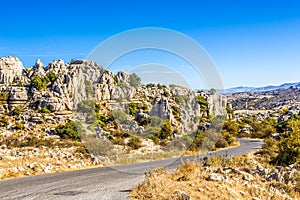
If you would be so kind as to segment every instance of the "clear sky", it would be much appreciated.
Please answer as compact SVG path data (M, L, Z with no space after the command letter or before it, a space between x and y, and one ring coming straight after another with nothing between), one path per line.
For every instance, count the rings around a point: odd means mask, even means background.
M287 82L300 82L300 2L296 0L272 1L254 0L250 1L240 0L223 1L209 0L187 0L183 1L159 0L129 0L125 1L107 0L91 1L93 0L77 1L38 0L18 1L2 1L0 16L1 20L0 37L0 57L11 55L18 56L26 67L33 65L36 58L40 58L45 65L52 60L61 58L68 62L72 59L85 58L92 49L98 44L109 37L120 32L139 27L160 27L172 29L183 33L194 39L204 47L214 61L222 78L225 88L237 86L256 86L275 85ZM148 62L157 62L160 58L164 60L163 64L170 65L177 69L184 64L168 55L145 52L120 59L115 64L119 66L131 66L142 64L144 58Z

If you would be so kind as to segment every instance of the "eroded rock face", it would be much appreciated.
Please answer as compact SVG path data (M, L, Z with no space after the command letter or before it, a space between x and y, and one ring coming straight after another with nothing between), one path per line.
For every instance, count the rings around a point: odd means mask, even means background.
M22 80L23 66L22 62L16 57L12 56L9 56L5 58L0 58L0 84L10 84L14 82L19 82L17 81Z
M210 94L207 100L208 100L209 109L211 113L214 113L214 116L222 115L226 115L226 108L227 102L226 97L218 94L212 94L211 96Z
M50 62L45 69L41 60L37 59L35 65L31 68L25 70L18 58L14 57L0 58L0 90L8 95L7 101L5 99L0 107L0 112L6 112L16 107L26 107L38 110L44 107L55 113L61 113L67 111L74 111L79 103L87 99L101 101L107 101L107 105L114 109L117 107L125 112L127 108L125 105L132 101L147 107L147 112L151 116L157 116L164 120L170 120L171 124L179 128L179 132L184 133L190 133L197 129L197 124L196 119L203 112L195 98L198 94L188 88L180 86L170 86L170 87L154 85L150 87L142 86L136 87L130 85L130 74L124 72L120 72L116 75L108 71L91 61L83 60L77 60L66 63L62 60ZM226 114L226 98L217 94L211 95L205 92L205 98L208 103L208 108L207 115L213 114L214 116ZM50 82L46 83L42 89L38 90L32 86L30 79L33 75L39 77L43 82L46 75ZM148 117L147 113L139 112L135 121L140 121ZM116 106L120 101L122 101L122 105ZM48 74L52 76L50 81Z
M28 76L30 77L35 76L39 76L41 77L46 75L45 68L44 70L43 64L40 59L37 59L35 64L32 68Z

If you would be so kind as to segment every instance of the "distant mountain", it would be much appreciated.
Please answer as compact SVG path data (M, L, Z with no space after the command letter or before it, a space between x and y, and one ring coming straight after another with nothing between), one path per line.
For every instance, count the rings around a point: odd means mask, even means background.
M277 86L269 85L271 86L259 87L243 87L243 86L231 88L220 91L219 92L219 93L224 94L238 93L243 92L261 92L273 90L280 89L286 89L292 87L300 87L300 82L296 82L298 83L285 83L281 85Z

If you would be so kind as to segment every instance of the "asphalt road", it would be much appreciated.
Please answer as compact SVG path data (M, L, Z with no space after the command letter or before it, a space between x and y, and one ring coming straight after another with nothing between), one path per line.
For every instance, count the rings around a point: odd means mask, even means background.
M133 187L143 180L144 176L144 172L156 166L163 166L170 170L174 170L177 166L181 164L181 159L174 159L176 158L157 161L111 167L106 167L58 173L41 175L0 181L0 199L36 199L40 200L47 199L114 199L126 199L131 188ZM239 155L250 152L261 147L264 142L257 140L239 139L241 145L237 147L210 153L198 155L196 159L200 159L206 156L221 156L225 155L230 156ZM188 156L182 158L184 161L189 160L194 160L195 156Z

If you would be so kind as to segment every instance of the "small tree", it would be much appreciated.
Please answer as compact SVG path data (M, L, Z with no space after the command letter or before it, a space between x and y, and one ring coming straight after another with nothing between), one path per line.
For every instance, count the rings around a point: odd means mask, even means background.
M216 93L216 89L212 88L209 90L209 92L212 96L213 95Z
M80 136L82 133L82 128L80 124L78 123L73 122L69 122L65 124L62 124L56 127L54 132L55 134L60 136L63 139L69 139L80 140Z
M272 161L276 163L276 164L285 165L294 164L292 163L299 162L300 160L300 121L298 120L294 120L290 122L289 122L288 126L290 127L292 131L288 133L286 138L282 138L279 142L278 146L279 150L277 157Z
M129 82L130 86L132 86L136 88L141 84L141 78L139 77L134 73L132 74L130 74L130 84Z
M167 139L168 137L172 136L172 129L171 122L169 120L165 120L163 125L161 129L158 134L158 138L163 139Z

